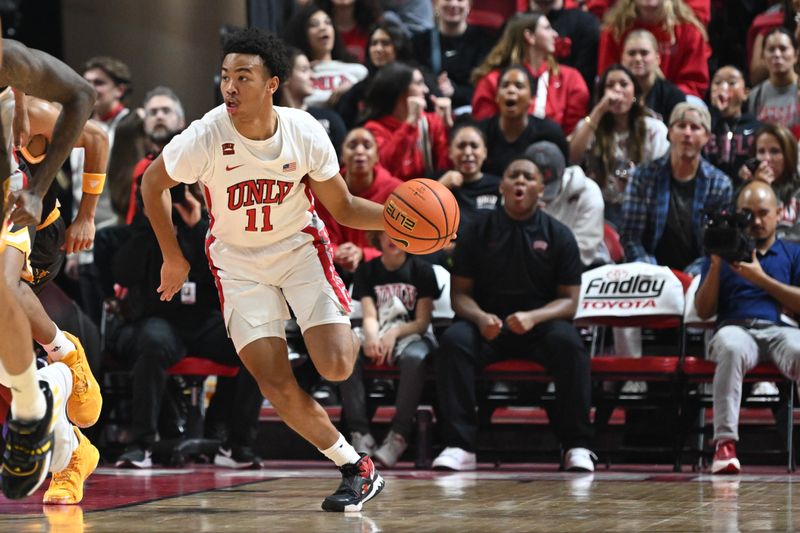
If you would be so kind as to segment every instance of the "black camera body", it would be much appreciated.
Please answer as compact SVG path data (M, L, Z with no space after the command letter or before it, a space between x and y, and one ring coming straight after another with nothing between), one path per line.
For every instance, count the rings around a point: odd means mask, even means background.
M706 222L704 230L703 245L706 254L716 254L729 263L736 262L750 262L752 258L752 253L755 248L755 240L748 234L747 229L752 220L752 215L749 211L739 212L729 212L724 210L720 212L706 213Z

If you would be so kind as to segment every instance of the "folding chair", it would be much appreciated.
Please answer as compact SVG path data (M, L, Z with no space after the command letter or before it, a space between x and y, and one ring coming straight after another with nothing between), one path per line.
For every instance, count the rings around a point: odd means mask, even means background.
M575 320L577 326L594 328L591 355L592 380L597 384L595 398L595 427L598 434L606 429L613 410L618 407L641 406L666 407L676 425L679 419L679 366L682 344L676 341L675 355L661 356L642 355L639 359L622 355L598 356L600 343L596 342L597 332L609 327L635 327L659 330L670 329L681 330L684 305L684 284L670 268L641 263L627 263L616 265L607 265L585 272L582 277L581 294ZM621 396L616 392L606 392L602 384L609 382L620 384L627 381L657 382L668 384L665 395L653 392ZM670 448L675 455L678 445L677 437ZM613 452L606 449L607 459Z
M705 409L713 405L713 395L703 390L703 386L714 382L715 363L705 359L705 352L700 357L684 355L680 367L686 385L681 395L682 399L681 449L690 433L697 433L697 438L690 450L698 458L692 463L695 470L701 468L704 455L705 415ZM779 383L780 395L776 401L765 402L759 397L758 408L770 403L778 425L778 432L783 434L788 471L793 472L797 466L793 448L793 428L794 382L785 377L771 361L759 364L747 373L744 379L745 383L772 381ZM704 329L710 332L715 327L716 316L705 319L699 318L694 303L694 297L702 280L697 275L687 290L684 317L684 328ZM742 406L757 405L747 398L743 397ZM681 467L681 454L678 454L678 467Z

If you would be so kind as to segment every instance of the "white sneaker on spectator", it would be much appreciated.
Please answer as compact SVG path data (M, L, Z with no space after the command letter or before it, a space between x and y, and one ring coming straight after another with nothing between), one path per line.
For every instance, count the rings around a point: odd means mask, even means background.
M457 447L446 447L432 463L432 469L439 469L461 471L467 471L476 470L477 466L476 458L476 454Z
M351 432L350 436L351 440L350 443L357 452L366 454L371 456L374 454L376 447L376 443L373 437L370 433L363 434L359 432Z
M391 430L381 445L372 456L375 461L386 467L393 468L408 446L406 439L400 434Z
M592 452L585 448L578 447L570 449L566 452L564 462L564 467L566 471L581 472L594 472L594 460L597 460L597 456Z
M763 401L769 401L770 397L779 396L779 390L774 382L758 382L752 387L750 400Z

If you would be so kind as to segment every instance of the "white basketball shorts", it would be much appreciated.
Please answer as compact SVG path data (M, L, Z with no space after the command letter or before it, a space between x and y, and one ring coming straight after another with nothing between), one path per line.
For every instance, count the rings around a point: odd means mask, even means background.
M267 246L250 248L230 245L210 237L207 249L211 269L217 283L228 333L238 353L248 344L259 338L274 337L285 338L285 321L291 318L288 305L292 309L302 332L314 326L339 323L349 325L350 298L346 288L335 270L327 233L309 226L296 235Z

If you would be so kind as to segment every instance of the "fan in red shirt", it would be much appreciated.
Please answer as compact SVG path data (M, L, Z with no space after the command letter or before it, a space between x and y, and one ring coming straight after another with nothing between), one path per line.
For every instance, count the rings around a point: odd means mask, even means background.
M583 78L578 70L558 63L554 60L555 42L558 35L545 16L539 13L526 13L513 16L501 38L484 61L473 73L472 79L476 84L472 102L472 116L479 121L491 117L499 113L496 97L499 78L502 70L514 64L523 64L537 81L529 112L539 118L548 118L558 123L567 134L571 133L577 122L585 115L589 99L589 91Z
M383 204L390 194L402 181L394 177L378 163L378 151L376 139L366 128L356 128L349 132L342 146L342 160L343 166L341 173L345 180L350 191L353 195ZM334 253L334 261L340 271L354 272L360 263L370 260L380 255L380 251L372 246L367 236L367 232L339 225L320 202L315 202L315 209L324 222L330 238Z
M449 169L447 134L453 122L450 99L445 97L432 97L420 70L396 61L385 66L376 73L365 99L366 110L364 127L373 134L377 143L380 162L391 174L403 180L425 177L434 178L438 171ZM425 112L429 100L435 108L435 112Z
M658 51L661 60L660 67L666 78L686 94L703 98L709 85L708 59L711 53L706 29L688 5L682 0L619 0L606 15L600 38L598 61L598 72L603 72L612 64L620 62L625 39L630 32L637 29L646 29L654 35L658 43Z

